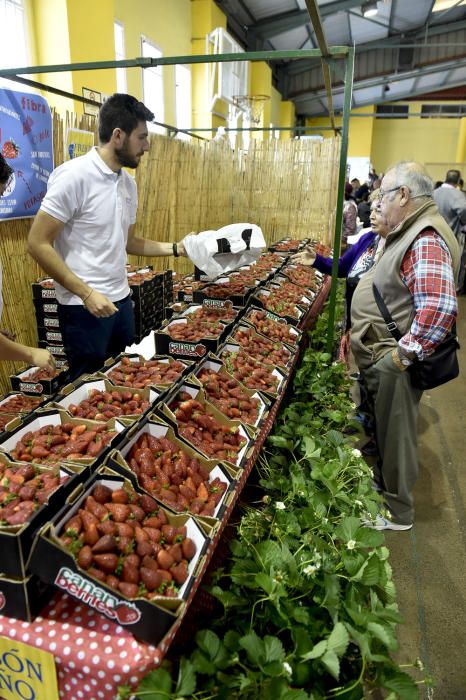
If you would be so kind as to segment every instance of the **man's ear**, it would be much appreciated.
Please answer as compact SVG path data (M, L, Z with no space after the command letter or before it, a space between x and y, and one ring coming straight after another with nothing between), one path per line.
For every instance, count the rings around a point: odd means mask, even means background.
M400 207L403 207L407 205L410 199L409 195L409 191L407 187L401 185L400 190Z
M111 140L116 146L121 146L124 140L126 135L125 132L120 128L118 127L113 130Z

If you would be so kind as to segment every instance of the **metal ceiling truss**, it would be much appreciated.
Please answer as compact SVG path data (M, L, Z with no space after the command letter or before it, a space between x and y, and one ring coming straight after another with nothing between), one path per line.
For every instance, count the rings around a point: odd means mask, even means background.
M398 73L387 72L361 80L355 80L353 91L382 85L390 85L397 82L412 79L420 78L426 75L437 73L441 73L466 66L466 55L460 59L453 61L446 61L442 63L416 68L412 70ZM320 89L315 90L309 89L304 90L300 93L295 93L289 96L296 102L305 101L314 98L325 96L325 91L321 85ZM344 85L340 84L334 87L334 94L343 93Z

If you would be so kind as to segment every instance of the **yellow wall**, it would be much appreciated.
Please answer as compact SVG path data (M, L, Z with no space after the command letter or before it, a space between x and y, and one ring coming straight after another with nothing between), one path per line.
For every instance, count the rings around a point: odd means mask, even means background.
M289 101L282 101L280 104L280 126L285 127L293 126L295 123L295 107L293 102ZM289 131L280 131L280 139L291 139L293 136L293 132Z
M265 61L255 62L250 64L250 92L254 95L263 95L269 97L264 103L260 122L256 125L259 127L268 127L271 122L271 104L272 90L271 69ZM252 132L251 137L259 139L268 139L270 135L266 132Z
M124 29L126 58L136 58L142 56L141 35L157 46L165 56L191 55L191 0L120 0L114 0L114 16L112 20L112 58L115 58L113 38L113 19L117 20L123 24ZM164 122L170 124L176 125L175 86L175 66L163 66L165 109ZM142 68L127 68L127 92L141 99L143 98Z
M26 9L31 40L31 65L42 65L65 64L71 62L68 35L68 21L67 6L64 0L29 0ZM31 75L31 79L36 80L68 92L73 93L73 87L72 72L66 72ZM74 101L48 92L44 94L50 106L55 108L62 113L74 110Z
M94 0L67 0L68 28L70 59L72 63L112 60L115 58L114 45L114 0L106 0L98 2ZM116 91L116 74L114 70L73 71L72 75L74 93L80 95L84 87L109 95ZM83 109L82 103L75 102L75 112L82 113Z
M372 162L377 172L383 172L392 164L401 160L413 160L425 163L433 179L444 179L445 171L456 162L456 157L460 120L435 118L425 119L418 117L411 117L407 119L376 119L374 124ZM409 112L420 112L422 103L418 102L409 103Z
M348 148L348 157L371 157L373 134L373 125L374 119L369 117L356 117L350 120L349 125ZM330 121L327 117L307 118L304 125L317 127L322 126L326 127L330 126ZM325 138L329 138L333 137L333 130L320 131L316 129L309 132L310 135L320 135ZM353 110L353 113L373 113L374 109L373 105ZM342 123L342 117L335 117L335 123L337 127L341 127Z
M210 112L210 70L208 64L192 65L193 127L204 128L215 127L226 124L225 119L218 116L227 114L228 110L227 106L219 99L214 106L214 111L218 113L217 117ZM192 16L192 40L190 54L195 55L202 55L206 53L206 36L216 28L220 27L226 30L226 17L212 0L192 0L191 6ZM210 137L209 132L200 134L206 138Z
M276 126L280 126L280 106L282 97L276 88L272 86L271 88L270 119L270 125Z

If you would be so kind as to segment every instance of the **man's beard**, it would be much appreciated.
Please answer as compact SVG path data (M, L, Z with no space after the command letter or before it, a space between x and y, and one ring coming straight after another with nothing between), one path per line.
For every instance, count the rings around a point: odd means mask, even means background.
M128 142L129 140L127 136L123 144L119 150L115 150L115 154L119 162L122 167L137 168L139 164L139 158L137 161L135 156L134 156L129 153Z

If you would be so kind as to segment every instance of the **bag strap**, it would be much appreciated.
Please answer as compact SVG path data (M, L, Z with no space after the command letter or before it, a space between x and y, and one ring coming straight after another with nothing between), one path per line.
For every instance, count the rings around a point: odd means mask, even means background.
M385 322L387 329L397 342L402 338L402 334L398 329L397 325L390 314L388 309L378 289L374 282L372 286L374 297L380 312Z

